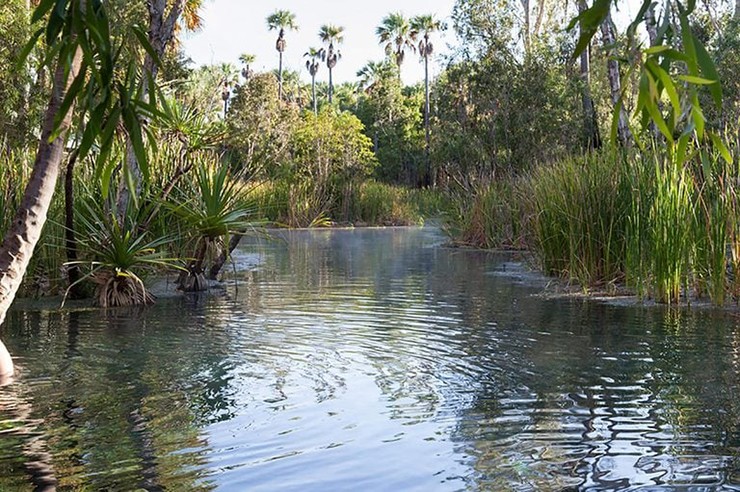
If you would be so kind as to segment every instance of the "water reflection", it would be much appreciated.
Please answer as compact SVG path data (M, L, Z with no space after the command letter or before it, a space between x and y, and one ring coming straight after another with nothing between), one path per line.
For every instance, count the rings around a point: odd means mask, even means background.
M439 233L428 229L383 230L288 232L278 242L252 241L239 252L239 264L259 264L258 269L236 272L237 284L216 295L161 300L154 308L141 311L15 310L4 330L13 353L20 354L25 371L16 386L0 390L0 405L6 402L0 420L0 490L27 490L42 474L31 467L45 462L62 490L438 490L626 490L685 486L687 490L740 490L739 417L740 330L737 316L720 312L630 308L532 296L542 290L503 258L479 252L442 248Z

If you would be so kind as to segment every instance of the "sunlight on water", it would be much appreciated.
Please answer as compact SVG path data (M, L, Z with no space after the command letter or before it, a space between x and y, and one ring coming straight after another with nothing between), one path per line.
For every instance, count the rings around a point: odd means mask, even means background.
M237 283L209 296L161 299L153 309L127 311L15 309L2 333L23 370L17 384L0 390L0 491L23 491L54 483L62 490L479 490L702 490L740 490L740 331L737 313L612 306L573 300L553 300L534 295L542 288L506 257L442 247L443 239L435 229L390 229L382 230L287 232L275 241L253 240L237 253Z

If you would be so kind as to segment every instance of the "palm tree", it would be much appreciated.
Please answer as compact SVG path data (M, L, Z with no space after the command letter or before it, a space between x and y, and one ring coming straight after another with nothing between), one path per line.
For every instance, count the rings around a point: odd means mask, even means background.
M266 18L269 30L280 30L276 42L276 49L279 54L278 80L279 84L279 97L282 98L283 90L282 68L283 64L283 54L287 46L285 38L285 30L288 29L296 31L298 27L295 14L287 10L277 10Z
M430 101L429 78L429 58L433 53L433 45L429 38L432 33L442 30L444 27L442 23L431 15L420 15L415 17L411 21L411 31L410 36L415 40L422 36L418 43L418 51L424 62L425 74L425 96L424 117L426 146L425 150L427 162L427 180L431 181L430 142Z
M367 92L369 92L382 80L395 71L395 70L388 60L378 62L370 61L355 74L360 78L359 84L361 88Z
M332 71L338 61L341 57L341 52L334 46L342 43L344 38L344 27L327 24L320 27L319 36L322 42L326 44L327 48L321 50L322 54L322 60L325 60L329 71L329 90L328 99L330 104L332 103L333 89L333 80Z
M243 53L239 58L239 60L243 65L243 67L240 74L244 77L245 81L248 81L254 71L249 67L256 59L255 55L247 53Z
M384 45L386 55L393 57L399 72L400 78L400 69L405 57L405 51L407 48L414 52L416 48L412 34L411 25L401 12L396 12L388 15L381 21L381 25L376 28L376 34L379 40L379 44Z
M317 114L316 82L316 75L319 69L322 56L322 50L311 47L303 56L309 59L306 60L306 66L312 78L312 101L314 113Z

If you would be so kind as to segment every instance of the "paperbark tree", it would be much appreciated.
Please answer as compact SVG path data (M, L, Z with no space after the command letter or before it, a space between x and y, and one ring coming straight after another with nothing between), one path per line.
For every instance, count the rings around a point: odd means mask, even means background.
M619 112L617 127L617 134L619 142L622 146L630 146L632 141L632 135L629 128L627 112L621 104L621 81L619 67L619 63L615 56L616 37L614 24L610 13L608 13L601 24L601 29L604 48L608 56L607 67L607 75L609 83L612 103Z

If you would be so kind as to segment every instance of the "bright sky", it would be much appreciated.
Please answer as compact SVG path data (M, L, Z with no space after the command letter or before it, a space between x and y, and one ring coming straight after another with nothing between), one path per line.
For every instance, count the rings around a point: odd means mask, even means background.
M287 47L284 56L284 67L300 71L304 80L310 80L303 55L309 47L322 47L317 33L322 24L329 23L345 27L345 42L340 48L342 56L334 70L334 82L354 81L358 70L371 60L381 60L384 56L384 51L378 44L374 30L388 13L399 10L409 17L421 14L433 14L439 19L448 22L455 0L372 0L365 2L350 0L287 0L258 2L250 0L206 0L202 13L204 27L202 31L187 36L184 45L186 53L194 62L196 66L229 62L239 65L238 58L241 53L251 53L257 56L252 68L264 72L278 67L278 54L275 48L276 32L267 30L266 17L278 9L290 10L296 14L299 31L286 33ZM423 66L416 55L407 55L402 70L403 80L407 83L423 80ZM445 46L454 36L450 33L437 35L433 42L437 53L445 52ZM317 76L317 80L328 80L328 71L323 64ZM434 63L433 74L439 73L439 69Z

